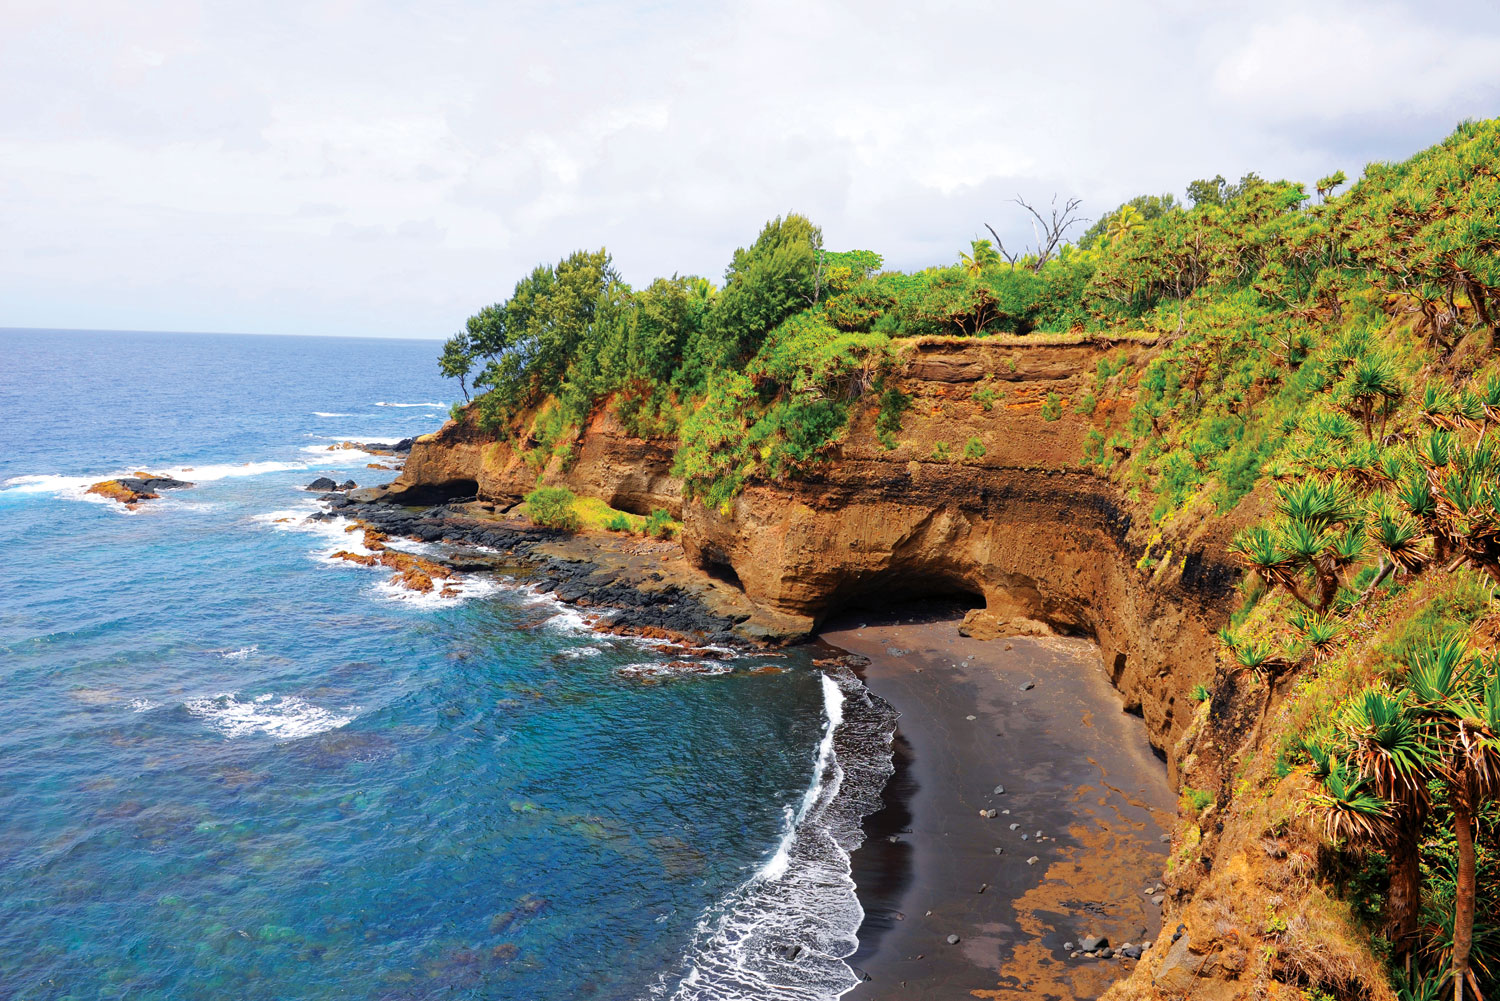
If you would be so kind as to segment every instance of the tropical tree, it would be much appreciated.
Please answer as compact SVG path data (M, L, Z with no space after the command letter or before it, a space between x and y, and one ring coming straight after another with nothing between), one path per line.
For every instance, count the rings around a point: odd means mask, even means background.
M1452 949L1448 970L1453 980L1455 1001L1463 1001L1466 983L1480 996L1471 968L1476 892L1475 827L1480 808L1500 794L1500 664L1468 657L1460 641L1450 639L1417 651L1405 682L1433 759L1431 771L1447 790L1458 857L1455 885Z
M971 252L959 254L961 265L968 276L976 278L983 274L985 270L1000 263L1002 258L989 239L976 239L971 242Z

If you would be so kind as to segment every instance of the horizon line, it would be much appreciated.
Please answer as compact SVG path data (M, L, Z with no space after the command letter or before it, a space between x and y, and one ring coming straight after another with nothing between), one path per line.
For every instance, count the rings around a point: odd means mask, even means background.
M171 330L140 328L120 328L16 326L0 324L0 333L15 331L58 333L164 334L194 336L256 336L391 340L441 341L443 336L362 334L340 333L296 333L280 331L223 331L201 330Z

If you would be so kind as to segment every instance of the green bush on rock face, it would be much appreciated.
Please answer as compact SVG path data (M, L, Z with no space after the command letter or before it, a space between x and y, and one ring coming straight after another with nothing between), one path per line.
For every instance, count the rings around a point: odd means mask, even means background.
M661 508L652 510L645 520L644 531L646 535L659 538L667 538L673 533L673 524L672 519L668 511Z
M580 527L580 520L573 508L575 497L572 491L561 487L540 487L526 495L525 500L528 517L537 525L575 533Z

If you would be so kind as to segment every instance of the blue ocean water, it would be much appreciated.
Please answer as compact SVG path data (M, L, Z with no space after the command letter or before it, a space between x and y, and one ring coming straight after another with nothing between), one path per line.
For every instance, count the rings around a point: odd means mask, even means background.
M734 659L724 675L650 684L620 669L652 661L649 645L591 633L574 613L512 581L470 579L460 600L416 599L385 585L385 573L327 558L342 528L303 521L316 502L300 487L318 474L381 483L395 474L365 468L371 457L330 443L396 439L438 428L455 390L436 375L434 342L348 339L0 330L0 540L7 576L0 598L0 998L242 999L755 997L786 980L784 997L830 998L853 983L844 964L859 917L844 854L859 838L848 786L878 792L885 762L834 750L834 727L860 697L857 682L822 675L803 657ZM139 469L195 482L133 512L82 493L88 482Z

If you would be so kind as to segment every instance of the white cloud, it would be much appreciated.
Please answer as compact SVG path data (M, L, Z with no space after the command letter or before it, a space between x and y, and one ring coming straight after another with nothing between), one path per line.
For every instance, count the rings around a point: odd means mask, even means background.
M1091 216L1140 191L1181 191L1190 178L1247 172L1311 179L1339 167L1356 174L1368 158L1402 156L1441 137L1460 117L1491 115L1500 104L1500 16L1488 2L1415 5L1128 3L861 3L770 0L723 5L576 3L401 5L364 0L240 5L194 0L149 4L12 1L0 13L0 324L443 335L541 261L605 244L633 282L676 271L719 276L734 247L750 241L766 218L795 209L822 223L830 247L868 246L902 267L948 260L989 221L1017 243L1030 236L1011 196L1081 195Z

